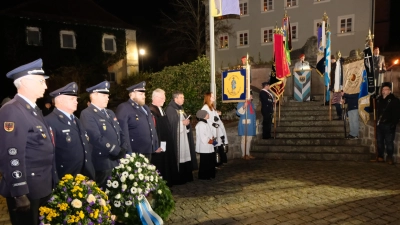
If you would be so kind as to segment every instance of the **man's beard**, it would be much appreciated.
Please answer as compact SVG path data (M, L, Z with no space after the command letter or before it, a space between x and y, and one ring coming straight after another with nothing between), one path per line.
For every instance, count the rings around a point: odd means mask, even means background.
M134 99L133 97L133 101L134 101L140 105L141 106L145 105L145 100L141 100L135 97Z

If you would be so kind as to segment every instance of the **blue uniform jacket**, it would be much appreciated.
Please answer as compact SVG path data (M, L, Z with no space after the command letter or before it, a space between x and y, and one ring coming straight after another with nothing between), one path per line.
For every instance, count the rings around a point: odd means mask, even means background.
M150 110L147 105L143 105L143 109L135 102L130 99L126 102L122 103L117 107L116 114L121 127L124 133L130 135L127 135L129 146L129 153L135 152L136 153L142 153L149 154L154 152L154 150L158 149L158 138L156 130L154 125L153 116ZM142 110L144 109L146 110L147 114Z
M52 127L55 143L55 156L57 173L60 179L66 174L71 174L74 176L78 174L83 174L93 180L95 177L95 173L92 161L92 149L89 143L89 138L79 119L75 117L75 123L62 112L55 108L52 113L45 117L47 124Z
M268 91L268 92L264 90L261 90L259 96L259 97L261 104L261 112L263 116L269 116L266 114L271 114L273 113L274 103L274 98L272 93Z
M109 118L98 109L94 106L91 103L87 108L82 111L80 116L80 120L89 137L89 141L92 146L93 150L92 157L95 170L98 171L108 170L113 168L119 165L119 160L112 160L109 156L116 156L119 154L121 147L127 149L126 143L124 141L124 137L121 128L118 123L117 119L114 113L110 110L106 108Z
M246 113L241 114L240 112L239 114L239 109L243 107L244 103L245 102L239 102L237 106L237 115L240 117L238 125L238 135L240 136L244 136L247 131L247 134L246 136L256 136L256 110L253 103L251 101L251 105L253 109L253 114L250 113L250 104L248 104L247 109L247 122L246 119ZM246 129L247 126L247 130Z
M46 124L40 112L35 111L25 100L17 95L0 109L0 123L4 126L0 131L0 171L3 177L0 182L0 194L5 197L14 197L23 195L27 195L30 199L39 199L51 194L54 183L57 179L57 175L54 166L54 146L52 142L52 137L50 129Z

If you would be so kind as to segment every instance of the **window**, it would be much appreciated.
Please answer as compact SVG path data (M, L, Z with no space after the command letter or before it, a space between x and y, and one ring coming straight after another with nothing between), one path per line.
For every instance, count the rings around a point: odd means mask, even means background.
M102 42L102 46L103 52L114 53L116 52L116 45L115 36L106 34L104 34L103 37Z
M27 40L27 44L30 45L36 46L40 46L42 45L41 40L41 33L39 28L37 27L27 27L26 30Z
M237 34L237 44L239 48L244 47L248 47L249 43L249 31L247 30L245 31L238 31Z
M298 7L298 1L296 0L285 0L285 4L284 6L285 8L289 8Z
M271 44L273 43L273 27L266 27L261 29L261 41L262 45Z
M69 31L64 30L60 31L60 36L61 48L75 49L76 48L76 44L75 33L73 31Z
M248 1L240 1L239 5L240 9L240 14L241 16L248 15Z
M294 41L298 40L298 23L292 23L290 24L291 26L291 33L292 41Z
M108 77L108 81L113 82L117 81L116 80L116 77L115 72L109 72Z
M229 49L229 38L228 34L221 34L223 35L219 35L218 48L221 49Z
M262 5L262 9L261 11L263 12L272 11L274 10L273 3L275 1L271 0L263 0L261 1Z
M345 16L339 16L338 19L338 34L339 36L346 35L350 35L354 34L354 15L347 15Z

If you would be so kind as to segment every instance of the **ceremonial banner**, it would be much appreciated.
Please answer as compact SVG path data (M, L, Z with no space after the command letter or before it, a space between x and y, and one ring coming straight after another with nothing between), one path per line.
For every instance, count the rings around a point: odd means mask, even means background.
M289 17L286 14L285 17L283 19L283 32L285 45L284 46L285 53L288 64L289 65L291 65L291 61L290 52L292 49L292 37L290 23Z
M213 17L216 17L228 15L240 15L239 0L210 0L210 4L211 4L216 7L212 7L212 11L211 13Z
M311 70L297 70L295 71L294 72L294 97L296 101L302 102L306 101L310 101L311 87Z
M362 81L362 76L364 69L364 62L362 59L346 64L343 65L343 76L344 76L343 80L344 84L343 91L348 94L353 94L358 93L360 92L360 88Z
M325 52L326 40L325 27L326 25L325 21L322 21L322 24L318 28L317 47L318 50L317 55L317 61L316 70L318 74L322 77L324 76L325 70Z
M280 98L284 91L284 90L286 83L286 78L278 79L276 76L276 71L275 62L275 58L274 61L272 65L270 77L270 89L272 93L277 97L275 98Z
M331 41L330 37L331 33L329 30L326 33L326 39L325 58L325 68L324 77L325 85L327 88L326 94L325 97L326 97L325 101L328 102L330 99L330 92L328 86L329 88L330 81L331 63Z
M276 77L279 79L284 78L291 75L290 73L289 66L287 61L285 52L283 44L283 35L281 34L275 33L274 36L274 52L276 71Z
M364 52L364 64L367 75L368 87L368 92L371 93L375 92L374 72L374 64L372 58L372 54L371 49L368 45L363 52Z
M369 121L370 101L370 95L368 95L368 85L367 74L365 70L363 72L362 79L362 83L360 89L359 99L358 102L359 114L365 125Z
M222 102L244 102L246 99L246 93L247 89L246 80L246 69L242 69L240 70L224 71L222 74Z

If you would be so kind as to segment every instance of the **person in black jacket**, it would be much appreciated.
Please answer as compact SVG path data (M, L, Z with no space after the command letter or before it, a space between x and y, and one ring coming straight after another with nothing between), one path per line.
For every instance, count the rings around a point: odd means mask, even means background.
M359 120L358 105L359 93L349 94L342 92L344 101L348 105L348 109L347 114L348 114L350 130L349 134L346 138L351 140L358 139L359 129Z
M396 128L400 118L400 103L399 99L394 96L391 92L391 82L383 82L381 92L383 93L377 99L377 137L378 153L378 157L377 162L384 162L384 155L385 147L386 145L387 161L390 165L394 165L393 157L394 147L394 143Z
M263 116L263 133L262 135L263 139L267 139L271 138L271 129L273 113L274 105L274 97L269 88L271 83L267 82L263 82L262 85L263 89L260 92L259 97L261 104L261 112Z

